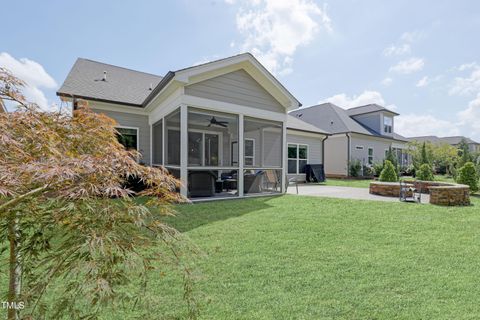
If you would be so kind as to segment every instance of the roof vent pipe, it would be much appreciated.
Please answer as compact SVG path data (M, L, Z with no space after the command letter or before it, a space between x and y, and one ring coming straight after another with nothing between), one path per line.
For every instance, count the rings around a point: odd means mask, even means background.
M150 83L149 88L150 92L151 91L153 90L153 85L154 84Z
M102 81L107 81L107 71L105 71L104 70L103 75Z

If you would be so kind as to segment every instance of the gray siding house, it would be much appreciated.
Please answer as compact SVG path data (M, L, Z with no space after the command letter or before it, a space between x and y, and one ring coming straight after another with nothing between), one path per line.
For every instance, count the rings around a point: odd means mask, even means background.
M370 166L385 159L386 152L391 148L396 154L400 165L408 165L408 156L405 151L407 139L394 132L394 118L398 114L381 106L373 104L347 109L341 108L331 103L322 104L298 109L290 112L290 114L330 133L328 137L324 142L324 152L325 156L324 163L327 177L345 177L349 175L349 164L354 160L359 160L363 166Z
M445 143L457 147L458 147L463 139L466 142L469 148L470 152L480 152L480 143L477 142L469 138L462 136L436 137L438 136L420 136L416 137L411 137L407 139L411 141L424 142L430 142L434 144L440 144Z
M170 72L163 76L146 73L85 59L77 60L57 93L62 99L76 107L79 100L87 101L93 111L107 115L117 121L120 141L128 148L135 148L142 153L141 162L147 165L165 167L182 182L181 193L186 196L198 199L236 197L281 193L285 191L287 175L304 178L305 163L322 164L324 159L322 142L328 133L297 118L289 116L287 112L301 106L300 102L249 53L246 53L208 63Z

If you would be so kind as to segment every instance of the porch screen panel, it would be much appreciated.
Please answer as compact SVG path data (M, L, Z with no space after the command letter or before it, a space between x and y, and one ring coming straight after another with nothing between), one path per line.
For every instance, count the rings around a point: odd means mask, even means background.
M163 126L162 120L159 121L153 125L152 131L153 135L152 139L153 143L153 164L158 164L162 165L163 163Z
M165 118L166 131L166 135L165 139L166 143L166 164L171 165L180 166L180 111L178 110L172 113Z
M262 168L282 168L282 123L278 122L270 121L247 117L245 117L244 124L244 135L245 139L249 139L254 141L254 158L252 162L250 158L245 163L245 167Z

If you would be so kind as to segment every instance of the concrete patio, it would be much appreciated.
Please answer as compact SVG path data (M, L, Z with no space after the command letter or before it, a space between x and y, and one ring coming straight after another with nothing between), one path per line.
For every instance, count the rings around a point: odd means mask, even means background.
M390 202L399 202L399 198L395 197L387 197L370 194L368 188L343 187L339 186L329 186L317 184L298 184L298 195L303 195L323 197L340 198L346 199L365 200L381 201ZM296 187L292 185L288 187L287 194L296 194ZM422 203L429 203L429 195L425 194L422 194Z

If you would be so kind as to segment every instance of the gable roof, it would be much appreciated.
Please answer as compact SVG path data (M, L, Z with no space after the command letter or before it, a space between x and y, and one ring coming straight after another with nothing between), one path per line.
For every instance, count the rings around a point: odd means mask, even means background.
M82 98L141 107L145 107L174 80L186 83L192 76L196 76L216 68L220 68L236 64L244 66L249 62L250 69L256 71L261 78L269 80L270 86L266 90L274 91L273 95L280 93L282 97L286 97L294 107L298 107L302 104L250 53L243 53L237 55L174 71L169 71L164 77L95 61L87 59L78 58L61 87L56 94L60 96ZM105 70L107 81L101 81Z
M95 100L113 102L131 105L140 107L145 100L151 93L153 88L161 82L162 78L161 76L154 75L87 59L78 58L61 87L58 91L56 95L71 97L72 95L81 98L87 98ZM106 72L106 81L103 81L104 72Z
M437 137L439 136L420 136L416 137L412 137L408 138L408 140L413 141L423 142L440 143L446 143L452 145L459 145L463 138L469 144L480 144L480 143L477 142L467 137L461 136Z
M346 111L348 111L331 103L325 103L317 105L298 109L289 113L303 120L332 134L349 133L357 133L365 135L397 140L406 141L406 139L400 135L394 133L393 137L383 135L363 125L352 118Z
M369 105L365 105L352 108L346 110L346 113L350 116L372 113L377 112L384 112L393 113L391 114L399 115L399 114L377 104L367 104Z
M287 129L290 129L300 131L318 133L327 135L329 134L328 132L317 127L300 119L297 117L291 115L287 115Z

